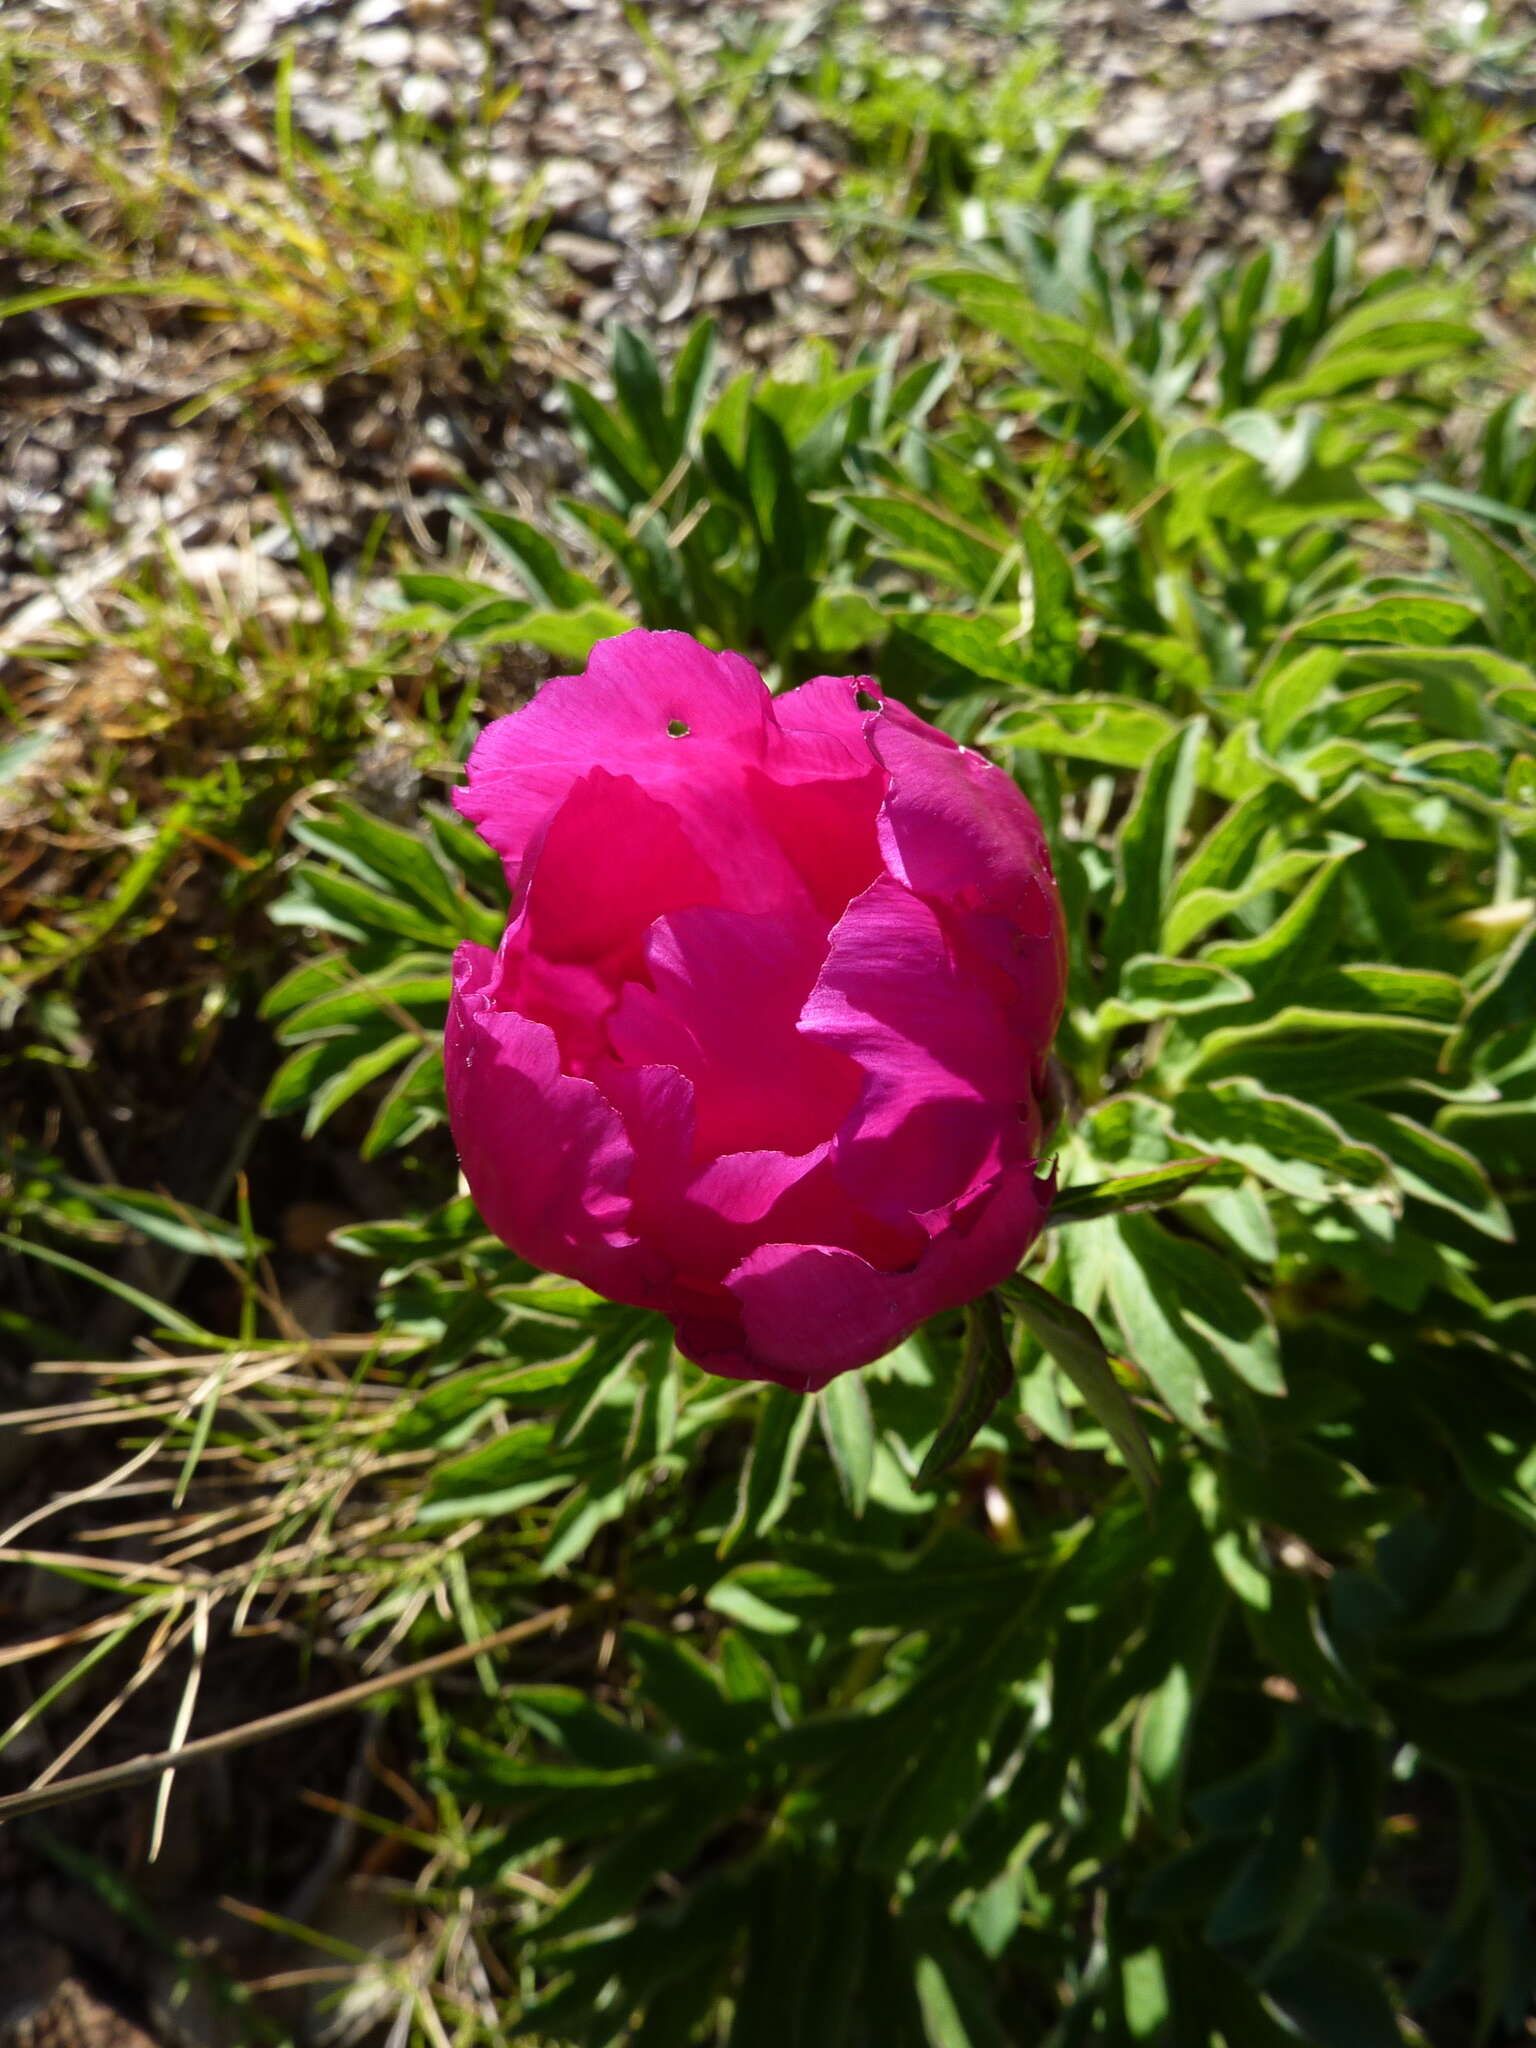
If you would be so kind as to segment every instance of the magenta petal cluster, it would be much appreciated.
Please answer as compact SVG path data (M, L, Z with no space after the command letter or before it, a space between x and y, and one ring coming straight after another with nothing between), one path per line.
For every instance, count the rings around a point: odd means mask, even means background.
M1053 1188L1040 1169L1044 1060L1064 1001L1065 949L1060 906L1039 821L1009 776L890 700L871 678L821 678L774 697L743 657L712 653L682 633L635 631L597 645L585 676L552 679L529 705L489 726L474 749L457 805L506 863L513 912L498 951L467 944L457 953L445 1051L451 1124L470 1189L489 1228L530 1261L673 1320L681 1350L711 1372L811 1390L889 1350L926 1318L971 1299L1010 1273L1044 1222Z

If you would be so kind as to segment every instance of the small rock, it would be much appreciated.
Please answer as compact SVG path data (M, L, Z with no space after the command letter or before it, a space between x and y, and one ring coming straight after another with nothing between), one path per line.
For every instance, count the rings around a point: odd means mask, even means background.
M1307 66L1301 70L1282 88L1263 104L1262 113L1269 121L1277 123L1290 117L1311 112L1318 104L1323 92L1324 74L1319 66Z
M1291 16L1304 17L1311 15L1314 10L1303 0L1206 0L1206 5L1200 10L1204 19L1237 26L1280 19Z
M413 37L405 28L389 27L365 32L354 39L353 52L357 60L377 70L399 70L410 62L413 54Z
M149 453L144 459L140 473L143 483L150 489L160 493L166 493L174 489L186 473L189 460L186 447L176 444L165 444Z
M452 89L441 77L413 74L402 82L397 96L402 111L433 123L441 123L453 110L455 97Z
M62 460L58 452L34 440L27 440L14 450L9 462L9 472L12 479L33 487L44 487L52 484L58 476Z
M611 276L620 261L621 252L614 244L567 230L557 230L545 236L541 246L544 251L557 257L580 276L599 279Z
M190 586L205 598L226 603L246 611L289 594L288 580L278 563L250 549L226 544L185 549L178 558L177 568Z
M749 289L754 293L767 293L786 287L796 275L799 267L792 244L783 240L770 240L762 236L755 236L749 248L747 262Z
M445 455L444 451L428 443L422 443L412 450L405 463L405 475L412 484L426 488L448 488L463 481L460 467Z
M785 201L803 196L805 188L805 175L800 166L791 163L770 167L753 182L752 191L754 198L771 203Z
M1208 194L1214 196L1225 190L1239 166L1240 158L1236 150L1218 145L1202 151L1197 160L1197 167L1202 186Z
M309 135L334 147L352 147L364 141L373 131L373 125L358 107L349 101L330 100L312 92L295 92L293 101L294 115L299 126Z
M375 407L366 412L351 429L348 439L350 447L365 453L379 453L393 445L398 433L398 422L380 407Z
M718 255L704 272L694 295L696 303L707 305L725 303L742 295L744 288L738 277L737 266L729 252Z
M459 199L459 185L453 174L438 154L422 144L397 142L392 139L380 143L373 153L371 161L373 176L381 187L388 191L408 193L419 205L434 209L451 209Z
M806 289L823 304L839 309L850 305L857 294L857 286L853 278L845 272L825 272L813 270L806 273L804 280Z
M415 44L415 63L423 69L446 75L462 72L466 67L466 56L463 48L448 35L437 29L418 34Z
M528 165L519 158L503 153L496 153L484 163L484 176L497 191L506 191L522 187L529 177Z
M643 209L647 202L647 194L640 186L625 178L615 178L608 184L605 195L606 207L610 213L631 213Z
M318 12L327 0L249 0L224 45L223 53L227 61L238 65L257 59L275 57L281 30L298 19Z
M592 163L580 158L552 156L542 164L541 203L557 218L563 218L600 199L604 188L604 179Z
M1175 139L1177 120L1172 103L1166 94L1151 88L1142 88L1132 93L1125 110L1117 120L1105 123L1102 131L1094 135L1096 149L1105 156L1122 159L1143 157L1170 147Z
M279 1219L279 1237L284 1250L302 1256L313 1256L329 1252L331 1232L355 1225L362 1220L353 1210L334 1203L300 1200L283 1209Z

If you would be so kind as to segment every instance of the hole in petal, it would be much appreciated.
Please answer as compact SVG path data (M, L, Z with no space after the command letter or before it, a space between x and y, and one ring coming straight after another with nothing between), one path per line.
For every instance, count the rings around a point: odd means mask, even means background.
M691 727L682 718L674 718L668 722L666 729L669 736L676 737L690 736Z
M855 691L855 705L862 712L878 711L881 707L880 700L867 690L860 688Z

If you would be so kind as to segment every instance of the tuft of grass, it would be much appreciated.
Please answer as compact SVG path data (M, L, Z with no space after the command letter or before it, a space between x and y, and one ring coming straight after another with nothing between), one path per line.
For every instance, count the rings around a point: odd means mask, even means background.
M575 363L562 326L541 298L534 259L541 230L535 184L507 193L492 178L491 130L516 90L477 89L448 128L379 111L375 135L335 153L308 139L295 117L292 44L280 53L270 122L246 134L243 157L204 170L210 154L191 118L197 93L217 83L215 52L192 32L172 44L146 26L138 38L112 46L8 40L0 44L0 159L14 198L0 217L0 249L28 282L0 300L0 321L61 303L119 301L139 306L138 319L173 320L195 355L198 371L176 418L184 422L217 401L241 395L268 404L308 382L360 375L447 389ZM108 75L131 81L126 107L103 89Z
M168 540L157 555L97 603L98 624L61 626L28 652L5 710L42 742L14 767L0 792L17 846L0 889L0 976L10 1008L48 982L70 987L94 953L131 946L177 923L197 925L217 902L226 930L262 901L281 857L283 818L305 790L333 776L347 776L372 746L378 773L408 773L434 743L413 721L436 660L429 642L362 622L356 601L337 598L319 558L309 553L300 587L246 608L238 600L239 562L223 584L194 579L186 555ZM228 947L208 945L193 929L188 944L211 974L228 964Z

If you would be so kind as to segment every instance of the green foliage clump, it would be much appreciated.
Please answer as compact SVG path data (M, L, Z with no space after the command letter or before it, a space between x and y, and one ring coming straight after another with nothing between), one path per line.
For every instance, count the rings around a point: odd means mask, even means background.
M1426 456L1494 365L1464 294L1429 277L1356 278L1342 232L1290 283L1265 255L1216 277L1176 319L1082 209L931 270L926 286L958 319L954 353L899 375L888 355L712 389L708 329L691 337L667 380L637 335L615 336L612 403L568 393L594 490L559 509L587 564L493 507L465 513L519 591L439 572L406 578L406 600L468 647L523 638L573 666L616 619L682 627L769 658L777 678L862 669L1012 766L1049 825L1072 936L1072 1000L1061 1038L1063 1198L1033 1271L1003 1300L998 1404L940 1442L962 1358L958 1317L812 1400L713 1382L675 1359L658 1324L525 1268L482 1233L463 1199L341 1240L382 1264L381 1316L425 1345L380 1449L423 1457L418 1527L462 1532L482 1623L566 1600L578 1635L559 1685L531 1668L429 1729L432 1787L456 1821L457 1878L506 1901L489 1935L520 1986L507 2023L530 2042L674 2044L1320 2043L1320 2048L1515 2038L1536 1987L1526 1862L1536 1820L1536 694L1531 435L1507 405L1465 459ZM496 869L446 814L413 834L346 806L302 832L308 851L280 914L335 940L269 998L289 1054L271 1101L320 1123L372 1088L368 1151L417 1140L442 1113L433 1032L451 944L497 928Z

